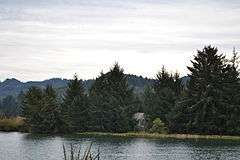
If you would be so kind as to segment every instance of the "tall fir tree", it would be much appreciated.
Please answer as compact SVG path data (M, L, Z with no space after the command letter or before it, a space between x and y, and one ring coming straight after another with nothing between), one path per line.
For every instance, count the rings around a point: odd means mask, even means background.
M25 121L31 132L39 132L38 126L42 119L39 118L39 116L43 100L43 93L41 89L36 87L31 87L25 94L24 98L22 102L22 115L25 119Z
M230 108L236 109L236 105L240 103L236 102L232 102L233 95L232 93L236 94L239 91L232 89L239 85L238 74L234 65L228 65L226 62L226 58L222 54L218 54L218 49L211 46L207 46L194 57L194 61L192 61L192 66L188 68L190 72L189 76L190 80L188 86L187 95L180 101L177 104L172 115L171 128L173 132L197 133L204 134L229 134L228 125L230 125L229 117L230 113L228 113Z
M134 96L133 89L129 87L126 77L122 68L116 63L110 70L110 71L105 74L101 73L101 75L97 78L90 91L91 104L92 112L94 117L93 126L94 130L102 131L117 132L125 132L130 130L133 128L132 121L132 116L134 112L134 108L136 100Z
M41 123L41 132L48 133L57 133L62 132L62 121L60 117L60 106L58 102L57 101L57 96L55 91L52 86L47 86L45 90L43 92L43 105L40 113L43 120Z
M89 116L89 107L87 95L86 96L84 86L82 80L78 79L77 75L74 75L74 78L68 83L68 87L67 88L66 93L63 99L62 110L62 114L65 126L70 130L68 131L84 131L88 130L89 122L90 121Z
M227 114L226 127L226 133L228 134L235 135L239 135L240 133L240 97L240 81L238 68L239 58L238 54L234 47L232 57L228 62L226 69L226 76L225 74L226 80L224 90L225 93L224 96L227 105L226 116Z
M161 70L156 76L157 77L154 84L152 88L150 87L146 88L144 95L144 103L146 107L146 111L152 121L156 118L160 118L165 124L168 124L168 118L170 113L174 106L176 101L180 95L183 87L182 86L181 80L178 73L176 73L173 75L167 72L167 71L164 66L163 66Z
M31 132L42 133L56 133L60 132L61 125L60 122L59 117L60 112L58 104L56 100L56 94L54 90L51 86L47 86L45 90L41 90L40 88L35 87L31 87L25 94L24 98L22 102L22 113L25 118L25 121L28 126L29 127Z

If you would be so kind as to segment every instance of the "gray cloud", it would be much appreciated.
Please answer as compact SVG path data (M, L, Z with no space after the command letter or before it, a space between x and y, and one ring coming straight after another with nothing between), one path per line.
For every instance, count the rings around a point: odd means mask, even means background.
M177 70L183 74L187 73L186 65L192 57L194 52L205 45L212 44L217 46L221 52L230 54L233 46L240 47L240 8L240 2L236 0L226 1L209 1L205 0L195 1L186 0L182 1L178 0L171 1L163 0L118 0L114 1L108 0L41 0L37 1L33 0L12 0L6 1L0 0L0 79L14 77L24 80L40 80L53 77L60 77L69 78L76 72L84 79L96 77L102 69L106 71L113 62L119 61L127 72L153 77L159 68L164 64L171 70Z

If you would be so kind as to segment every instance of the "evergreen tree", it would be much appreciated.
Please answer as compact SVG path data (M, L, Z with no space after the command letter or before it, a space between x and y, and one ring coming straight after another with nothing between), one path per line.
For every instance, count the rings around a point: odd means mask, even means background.
M21 91L18 95L16 99L17 100L17 104L19 112L19 113L17 114L21 116L22 114L22 108L21 107L23 103L24 97L25 95L23 91Z
M60 109L59 105L57 101L57 96L55 90L51 87L53 86L47 86L43 93L43 105L40 112L40 115L42 119L41 125L39 127L43 133L56 133L63 132L62 129L62 123L60 117Z
M43 91L40 89L36 87L31 87L26 93L23 100L22 109L23 116L25 117L25 120L31 131L31 132L42 133L57 133L59 132L61 127L59 113L59 108L58 104L56 100L56 94L54 90L51 86L47 86L45 90Z
M178 74L176 73L173 77L173 75L168 73L164 67L162 67L161 71L157 74L155 83L152 88L148 87L145 91L144 96L144 103L146 107L146 110L152 121L156 118L160 117L163 122L167 125L168 125L168 117L175 104L175 102L178 98L180 95L182 90L182 86L181 81Z
M237 51L236 53L235 49L234 47L233 54L233 55L228 64L226 68L226 76L225 74L226 80L224 90L225 92L224 97L227 105L226 116L227 114L226 129L227 133L230 134L239 135L240 133L240 97L240 82L238 69L238 65L239 61L238 62L239 57Z
M190 72L189 76L190 80L188 86L187 95L180 101L177 104L172 115L171 127L172 131L192 133L211 134L229 134L227 125L231 126L228 115L232 115L228 113L230 108L237 109L235 105L240 103L236 102L231 102L232 97L233 88L239 85L238 74L234 65L227 65L226 62L225 56L217 54L218 50L213 47L210 46L206 47L195 56L194 61L191 61L193 66L188 68ZM235 94L238 92L236 88Z
M154 90L152 86L147 86L144 88L143 99L144 112L149 114L150 116L153 110L154 110L155 104L155 99L156 99ZM156 116L152 116L150 117L154 117Z
M39 132L38 126L42 119L39 118L39 115L42 107L43 97L43 93L41 89L36 87L31 87L25 94L22 104L22 115L25 119L25 121L28 126L32 132Z
M132 116L135 110L134 108L136 100L132 88L130 88L127 82L126 77L122 68L116 63L110 70L110 71L105 74L101 73L101 76L97 78L90 91L92 113L95 119L93 124L94 130L114 132L124 132L128 131L132 129Z
M66 126L69 130L73 131L86 131L88 128L89 120L90 122L89 115L89 108L88 99L85 93L85 91L82 80L79 80L77 76L78 75L75 75L73 80L72 80L68 83L68 87L66 91L66 93L63 100L62 111L62 115Z

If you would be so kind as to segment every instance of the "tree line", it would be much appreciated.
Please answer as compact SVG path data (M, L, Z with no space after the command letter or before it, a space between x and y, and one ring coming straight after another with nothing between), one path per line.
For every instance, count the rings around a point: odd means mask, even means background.
M133 129L134 125L131 117L138 110L136 110L140 103L133 91L133 88L129 87L123 69L116 63L107 74L102 73L95 81L87 95L82 80L75 75L73 79L69 82L64 96L60 103L57 99L56 93L51 86L47 86L46 89L42 89L35 87L31 87L25 94L22 104L22 115L26 118L26 122L29 126L32 132L50 133L67 132L96 131L119 132L126 132Z
M22 115L31 132L46 133L80 132L89 131L114 132L123 132L134 131L135 122L132 117L135 112L143 112L148 122L148 129L156 128L156 122L162 122L169 133L215 134L226 135L240 135L240 85L238 67L238 56L236 51L233 51L233 55L231 59L227 59L223 54L219 54L217 48L210 46L206 46L195 55L191 66L187 67L189 71L187 84L184 84L178 73L169 73L164 66L157 74L153 85L146 86L144 93L140 95L135 93L128 83L123 69L117 63L106 73L102 73L98 76L88 92L85 89L82 80L75 75L73 79L69 82L64 96L59 100L55 91L50 85L44 89L32 87L24 94L21 103L21 109Z

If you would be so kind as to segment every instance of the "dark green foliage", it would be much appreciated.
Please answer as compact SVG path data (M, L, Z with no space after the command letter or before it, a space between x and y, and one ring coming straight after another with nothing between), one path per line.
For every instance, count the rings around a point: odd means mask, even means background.
M217 54L217 49L210 46L209 47L205 47L202 51L198 51L197 57L196 55L193 62L192 60L193 67L187 67L191 73L189 76L190 78L187 95L185 99L179 102L179 104L175 107L180 107L175 110L181 113L177 116L179 116L180 120L184 117L183 124L180 125L185 128L178 128L185 132L202 133L218 133L221 127L221 121L224 121L224 119L221 120L219 116L220 109L224 110L220 100L222 99L223 91L224 75L223 71L225 67L224 61L225 57ZM181 121L177 121L177 123L181 123ZM175 124L172 125L175 126Z
M230 134L239 135L240 133L240 97L240 82L238 69L238 65L239 61L238 62L239 57L237 52L236 52L234 48L233 52L233 56L231 60L229 62L226 68L226 75L227 79L225 83L224 92L225 92L224 96L225 102L227 105L227 109L225 114L227 115L226 118L227 119L226 124L226 130L228 134Z
M134 93L138 94L142 94L144 92L144 88L147 86L152 85L156 82L155 81L154 79L144 78L142 76L138 76L129 74L126 74L127 81L130 87L132 87L134 89Z
M153 86L151 88L150 86L145 89L144 97L144 101L145 109L152 121L157 117L161 117L161 120L166 124L168 124L168 117L175 104L175 102L179 97L182 91L182 84L178 74L176 73L173 77L173 75L168 73L164 67L163 67L161 71L157 74L157 78Z
M59 112L59 108L58 104L56 100L56 94L52 87L50 86L46 86L48 87L44 90L35 87L31 87L28 92L26 92L23 102L22 108L22 112L24 117L27 124L30 128L31 132L44 133L58 133L61 126L60 121Z
M19 115L20 113L24 116L24 120L32 132L45 133L74 132L94 131L113 132L125 132L134 130L134 125L133 114L137 112L144 112L147 118L149 129L152 125L152 131L161 128L163 123L169 132L175 133L214 134L221 134L240 135L240 83L238 67L238 55L236 51L233 52L233 56L230 60L226 59L224 55L218 54L217 48L207 46L195 56L192 62L192 66L188 68L190 72L188 77L179 78L179 74L171 74L163 67L161 71L157 73L155 81L131 75L125 75L123 70L117 63L112 67L109 72L101 74L95 81L91 81L92 85L89 91L85 89L86 84L75 75L73 79L69 81L64 95L61 99L56 94L52 87L48 86L44 90L36 87L31 87L25 94L21 93L18 97L6 96L2 101L0 107L1 116L6 116L10 117ZM5 84L20 84L20 82L15 80L7 80ZM22 101L22 110L17 107ZM144 86L145 88L144 93L140 90ZM135 84L135 92L132 84ZM156 118L161 118L154 121Z
M60 132L60 128L62 127L60 116L60 108L58 103L56 99L56 93L52 86L46 86L48 87L44 90L43 97L43 107L41 111L42 116L41 114L43 120L41 124L43 129L41 130L44 131L46 133L56 133Z
M34 129L38 127L39 119L36 118L40 117L37 115L39 114L42 107L42 104L41 104L43 100L43 94L41 89L35 87L31 87L27 93L26 91L24 98L22 106L22 114L25 118L26 125L27 123L33 132L38 129Z
M75 75L73 80L72 80L68 83L68 87L66 91L66 93L63 100L62 109L62 115L64 122L66 128L71 131L86 131L88 128L90 116L89 118L89 109L88 98L85 94L85 91L82 80L79 80L77 76Z
M132 129L132 117L136 104L136 99L133 93L133 89L129 87L126 78L123 71L118 64L115 64L110 70L109 72L105 74L101 73L101 76L97 78L90 91L91 104L91 108L93 112L94 119L93 123L93 127L97 130L101 131L118 132L124 132L128 131Z
M236 128L239 128L239 123L233 123L232 118L233 118L235 122L239 122L239 118L236 118L236 114L231 114L230 112L234 111L239 113L239 103L233 99L239 99L234 97L239 95L239 83L238 74L233 64L226 64L226 60L224 56L217 54L217 49L213 47L209 46L203 49L202 51L198 51L197 55L192 62L193 67L187 67L191 73L189 75L190 79L186 96L180 101L177 104L172 115L172 120L171 127L172 131L181 132L191 133L212 134L233 134L234 131L229 132L228 127L236 131ZM235 127L232 126L235 124Z

